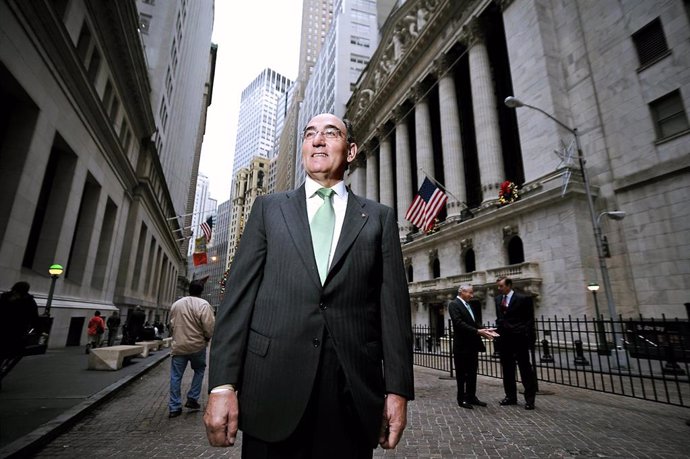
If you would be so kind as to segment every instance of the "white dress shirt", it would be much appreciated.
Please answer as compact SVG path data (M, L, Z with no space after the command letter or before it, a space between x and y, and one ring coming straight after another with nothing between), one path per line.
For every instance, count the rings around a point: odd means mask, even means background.
M332 261L341 231L347 206L348 194L344 181L340 181L330 188L334 191L332 196L332 200L335 216L335 222L334 231L328 263L329 268ZM324 187L307 175L305 182L305 187L307 210L310 223L317 211L325 201L315 193L320 189Z

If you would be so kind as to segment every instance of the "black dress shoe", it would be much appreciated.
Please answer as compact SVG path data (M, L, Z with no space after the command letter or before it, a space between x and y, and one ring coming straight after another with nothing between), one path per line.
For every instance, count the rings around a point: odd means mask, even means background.
M469 409L473 409L473 406L469 403L464 401L462 402L458 402L458 406L459 406L463 408Z
M180 409L181 410L177 410L171 411L170 410L168 418L174 418L179 416L182 414L182 410Z
M526 403L525 405L525 409L528 410L534 410L535 408L535 407L534 403Z
M201 407L198 401L192 399L188 399L185 405L183 405L187 408L189 408L195 410L199 410Z
M517 405L517 400L506 397L498 403L502 406L513 405Z
M483 407L486 407L487 405L488 404L482 401L477 398L475 398L473 399L468 400L468 404L469 403L472 405Z

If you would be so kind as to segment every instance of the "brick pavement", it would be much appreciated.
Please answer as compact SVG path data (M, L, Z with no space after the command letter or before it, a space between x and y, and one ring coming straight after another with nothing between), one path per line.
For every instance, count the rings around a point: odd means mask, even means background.
M410 406L409 423L401 444L393 451L376 450L375 457L445 458L468 457L659 457L667 458L686 457L690 454L690 428L684 423L690 416L690 410L629 398L561 386L540 383L540 388L551 395L538 396L536 411L525 411L522 406L499 407L497 402L503 395L500 380L479 377L479 397L489 403L489 407L466 410L455 406L455 381L438 378L445 373L417 367L415 371L417 398ZM168 359L132 384L120 391L116 397L97 408L72 428L48 444L36 457L155 457L168 458L205 457L239 457L239 447L226 449L208 447L202 423L202 412L184 412L182 417L167 419L167 394L170 363ZM188 368L183 385L183 392L191 381L191 372Z

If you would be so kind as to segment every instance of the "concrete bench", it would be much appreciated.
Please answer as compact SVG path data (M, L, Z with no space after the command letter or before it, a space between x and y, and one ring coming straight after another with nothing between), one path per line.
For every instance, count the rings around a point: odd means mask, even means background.
M144 348L143 352L141 353L141 357L146 358L152 352L158 350L161 345L161 340L153 340L151 341L146 341L136 342L135 344L139 346L143 346Z
M167 348L171 347L172 343L172 337L167 337L162 339L162 346L163 348Z
M144 346L132 345L117 345L119 346L103 347L90 349L88 361L88 370L118 370L122 368L125 358L140 355L144 350Z

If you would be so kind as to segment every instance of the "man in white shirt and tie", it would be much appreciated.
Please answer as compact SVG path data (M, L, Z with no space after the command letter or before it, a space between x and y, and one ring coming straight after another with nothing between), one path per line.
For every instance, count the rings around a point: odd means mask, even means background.
M302 162L308 177L297 190L257 197L230 270L225 297L218 310L210 360L209 385L211 389L204 418L209 442L215 446L233 446L239 428L242 432L242 458L295 457L372 458L374 447L395 448L406 425L407 401L414 399L410 305L395 212L391 208L353 194L343 182L347 165L356 159L357 148L350 123L331 114L320 114L311 119L302 132Z
M486 350L481 338L491 339L499 335L492 329L481 327L481 312L479 308L473 309L470 303L473 297L473 287L467 283L459 287L457 296L449 304L449 312L453 326L453 345L454 361L456 369L457 391L457 398L458 406L471 410L475 406L486 406L486 403L478 399L476 395L476 378L478 366L478 353Z

